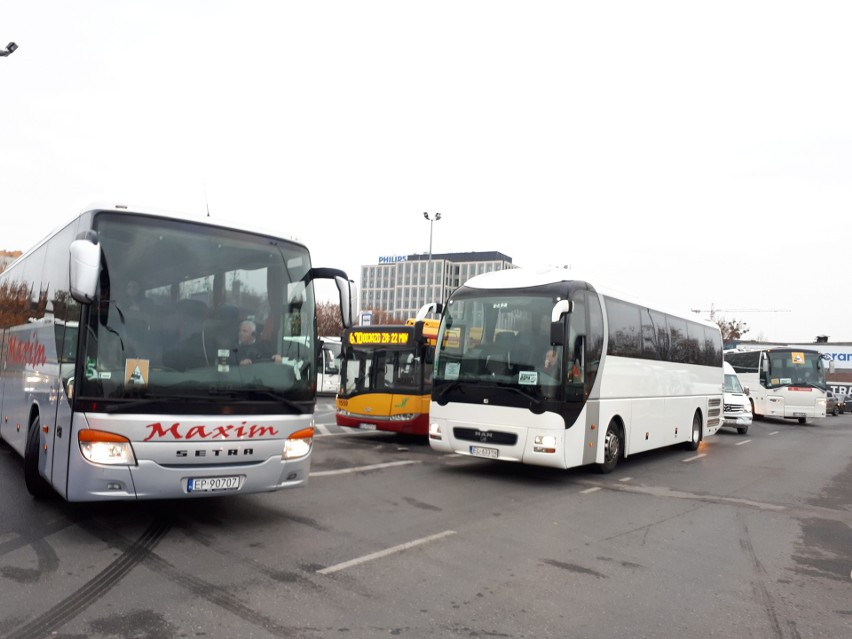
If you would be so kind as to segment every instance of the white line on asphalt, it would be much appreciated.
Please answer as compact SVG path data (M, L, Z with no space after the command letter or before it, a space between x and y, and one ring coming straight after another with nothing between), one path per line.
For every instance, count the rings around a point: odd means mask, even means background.
M769 435L775 435L779 433L779 431L772 431L774 432L770 432Z
M419 460L402 460L400 461L390 462L335 470L310 472L308 476L315 477L328 476L363 472L398 466L421 463Z
M620 482L624 482L631 481L632 479L632 477L626 477L619 479Z
M739 442L735 445L738 446L743 445L751 442L753 440L745 440L740 442Z
M601 487L594 487L581 491L581 494L586 494L594 492L601 490Z
M706 456L706 453L701 453L697 455L689 458L683 459L682 462L686 463L691 462Z
M316 424L315 422L314 428L321 434L326 435L330 434L330 432L326 426L321 424Z
M335 572L376 559L384 557L410 548L455 534L454 530L448 530L441 533L422 538L367 555L345 562L316 571L320 574L329 574Z

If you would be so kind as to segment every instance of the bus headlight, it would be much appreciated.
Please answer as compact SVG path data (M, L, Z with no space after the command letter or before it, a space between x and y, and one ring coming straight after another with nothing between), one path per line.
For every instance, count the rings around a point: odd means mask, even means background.
M136 465L136 460L130 441L125 437L112 433L91 429L84 429L79 431L78 438L80 449L83 456L92 463L114 465Z
M285 442L282 457L285 460L289 460L296 459L307 456L310 452L312 447L313 433L313 427L297 431L291 434Z
M556 437L548 435L536 435L534 439L534 452L543 453L556 453Z
M429 435L430 439L442 440L442 432L441 427L439 423L433 423L435 422L429 424Z

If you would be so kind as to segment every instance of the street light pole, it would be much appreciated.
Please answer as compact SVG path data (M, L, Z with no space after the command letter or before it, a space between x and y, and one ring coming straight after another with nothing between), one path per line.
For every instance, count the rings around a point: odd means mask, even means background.
M15 42L10 42L5 49L0 49L0 57L5 57L9 55L15 51L18 47Z
M429 213L425 212L423 214L424 218L430 222L430 231L429 250L427 264L427 276L429 295L425 303L430 303L434 301L434 294L432 282L431 271L432 247L433 227L433 223L441 219L441 213L435 213L433 218Z

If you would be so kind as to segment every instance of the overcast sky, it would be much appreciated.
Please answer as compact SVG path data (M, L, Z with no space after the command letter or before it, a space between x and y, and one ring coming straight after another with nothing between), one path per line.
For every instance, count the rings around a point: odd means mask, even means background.
M852 235L852 2L717 1L443 2L78 1L6 2L0 10L0 47L13 40L20 48L0 61L0 249L25 249L91 202L110 201L243 220L308 242L315 265L342 267L358 282L361 265L377 263L379 256L429 251L429 230L423 211L443 214L433 228L432 252L501 251L521 266L570 265L577 273L677 309L717 309L717 316L748 321L750 339L809 342L822 333L834 341L852 341L849 254Z

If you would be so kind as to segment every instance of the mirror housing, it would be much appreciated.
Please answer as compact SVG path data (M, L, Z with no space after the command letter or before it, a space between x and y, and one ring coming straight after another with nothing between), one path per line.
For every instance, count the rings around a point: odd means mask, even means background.
M89 304L95 299L101 267L101 253L99 245L88 239L77 239L72 242L70 248L70 293L74 300L82 304Z
M420 321L426 318L429 313L433 313L438 317L442 312L442 304L438 302L431 302L433 303L424 304L418 311L415 318L416 322Z
M562 321L563 315L570 314L573 310L573 303L569 300L564 299L557 302L552 309L550 329L550 339L551 345L564 345L564 327Z
M347 275L343 270L332 268L320 268L314 267L308 272L304 278L306 282L312 281L318 279L330 279L334 280L338 290L342 324L345 329L355 325L358 312L357 306L358 301L357 287L353 280L349 280Z

